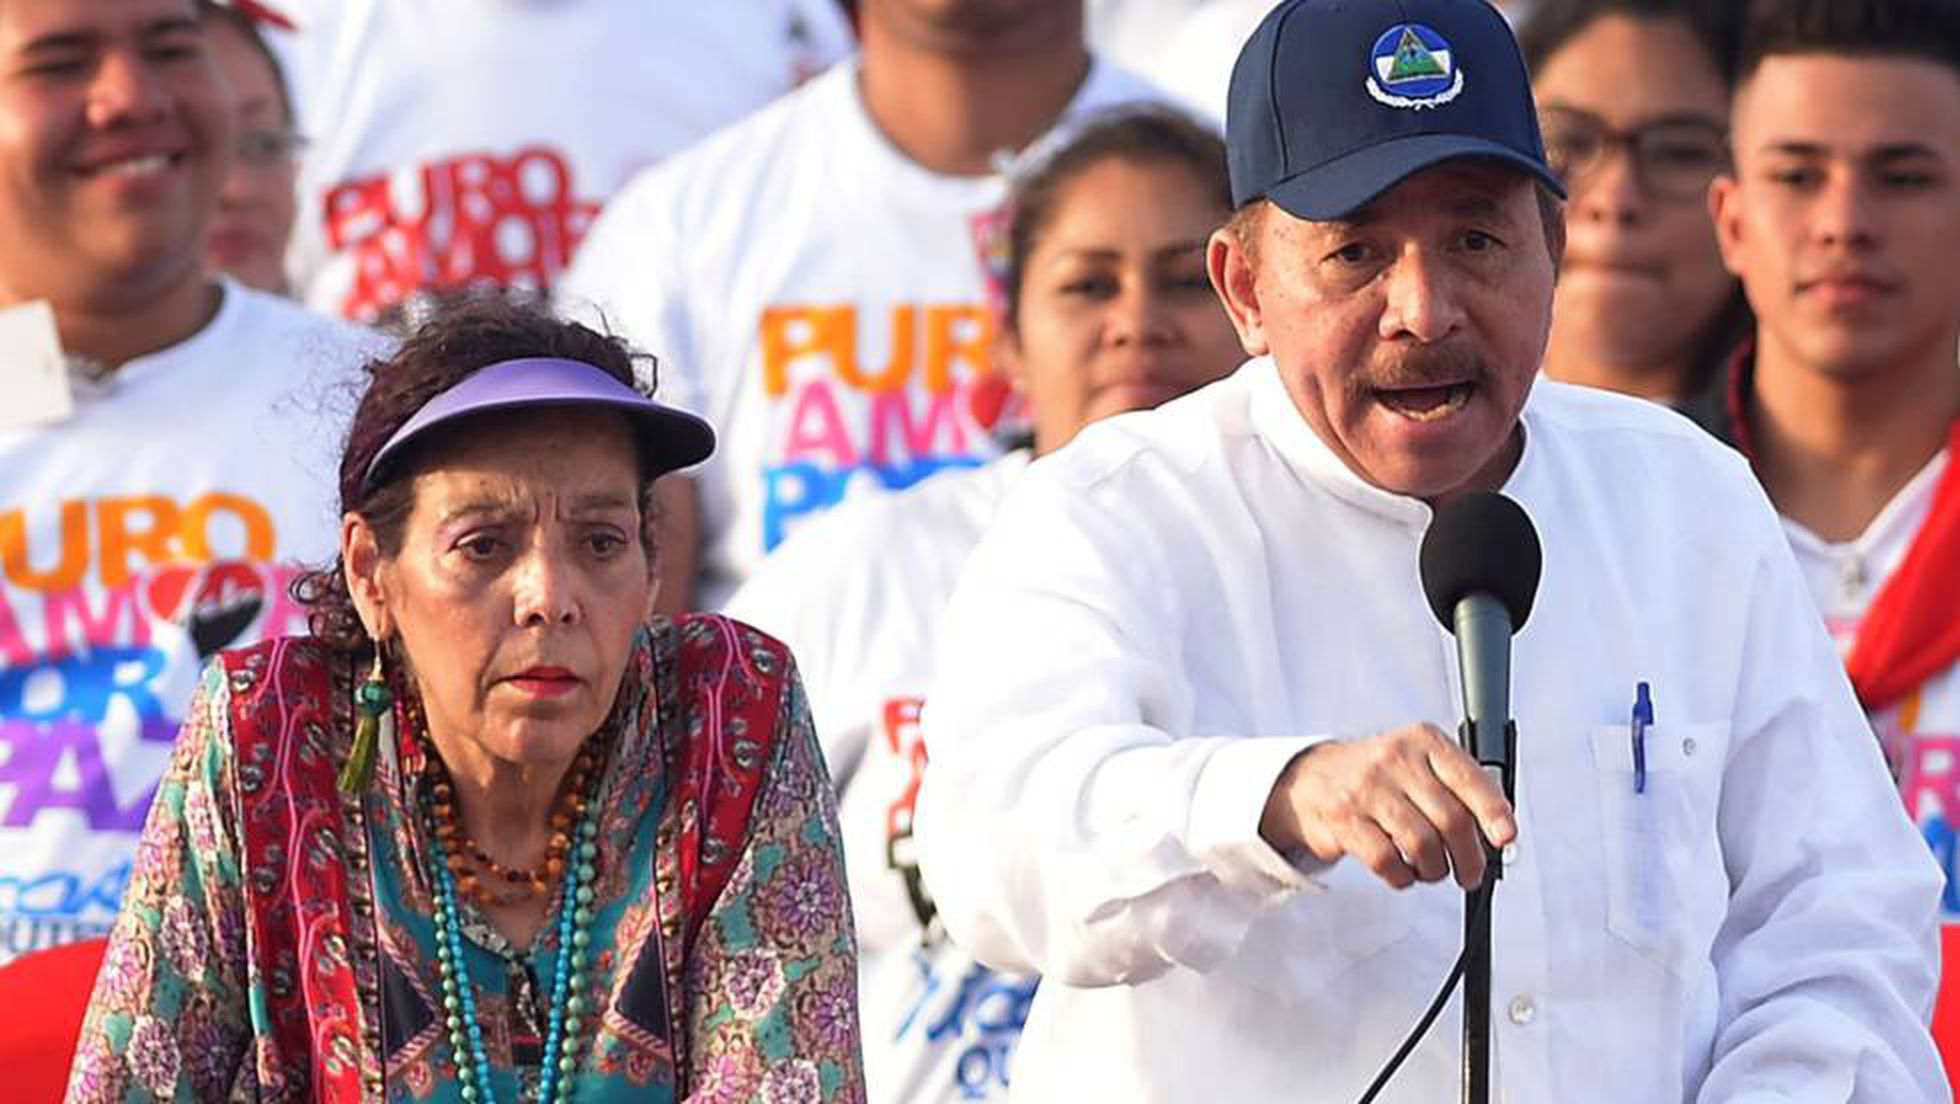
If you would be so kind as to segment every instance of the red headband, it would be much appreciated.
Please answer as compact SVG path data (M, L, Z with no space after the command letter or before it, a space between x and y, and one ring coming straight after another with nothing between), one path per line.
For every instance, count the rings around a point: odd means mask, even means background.
M291 19L257 0L229 0L231 6L242 15L256 24L267 25L288 31L294 31L298 28Z

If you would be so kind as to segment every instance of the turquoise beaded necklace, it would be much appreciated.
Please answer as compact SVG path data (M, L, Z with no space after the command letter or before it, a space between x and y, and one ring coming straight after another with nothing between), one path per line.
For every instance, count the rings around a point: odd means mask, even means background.
M560 942L553 976L539 1096L539 1104L563 1104L572 1098L579 1036L584 1025L585 1000L579 993L590 952L590 926L595 895L598 801L589 801L579 824L555 922ZM434 817L424 801L424 811L434 849L436 945L446 1027L461 1082L460 1094L465 1104L494 1104L495 1100L473 989L467 976L455 882L440 835L433 830Z

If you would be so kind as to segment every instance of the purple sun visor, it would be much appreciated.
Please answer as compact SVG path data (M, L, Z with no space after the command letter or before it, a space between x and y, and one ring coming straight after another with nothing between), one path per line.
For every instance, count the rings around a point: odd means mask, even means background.
M371 489L382 479L391 460L399 459L409 444L440 426L480 414L542 408L583 407L614 410L628 418L638 441L642 457L658 475L704 461L715 449L715 434L707 422L693 414L653 401L590 363L562 358L538 357L503 361L481 368L429 401L391 436L375 455L363 477L364 489Z

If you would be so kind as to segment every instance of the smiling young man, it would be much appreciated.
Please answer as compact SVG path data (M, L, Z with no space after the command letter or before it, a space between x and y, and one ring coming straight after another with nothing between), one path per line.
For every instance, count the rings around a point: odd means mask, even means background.
M324 556L333 550L328 429L321 416L324 384L347 375L373 343L355 332L206 273L202 246L234 148L234 118L206 48L201 11L192 0L0 0L0 376L0 649L0 958L105 932L115 916L136 839L202 659L219 648L305 627L286 591L290 558Z
M1481 0L1288 0L1249 39L1233 76L1227 139L1237 217L1210 240L1210 273L1252 359L1230 378L1157 410L1098 425L1028 471L972 556L947 615L925 723L930 756L914 822L928 888L952 937L990 966L1042 972L1016 1068L1016 1094L1029 1099L1354 1101L1420 1017L1462 945L1464 888L1482 883L1486 845L1507 855L1494 906L1495 1094L1513 1102L1789 1099L1944 1101L1947 1091L1923 1019L1934 986L1937 872L1888 792L1887 775L1769 507L1740 461L1664 409L1624 397L1535 380L1546 344L1562 222L1521 59L1503 20ZM1513 644L1518 787L1513 805L1444 731L1458 714L1456 648L1421 593L1417 553L1435 508L1468 491L1500 489L1534 517L1546 559L1533 613ZM1447 1016L1402 1067L1392 1099L1446 1100L1462 1077L1458 1030ZM1635 700L1652 705L1652 721L1631 726Z
M1758 7L1734 114L1735 172L1717 182L1712 197L1721 246L1758 316L1757 338L1696 410L1703 423L1745 451L1784 522L1796 559L1837 643L1914 818L1947 872L1942 911L1951 939L1960 914L1955 751L1960 749L1960 478L1951 459L1960 424L1960 274L1953 261L1960 234L1960 5L1950 0L1785 0ZM1951 978L1941 1004L1960 1016L1960 978Z

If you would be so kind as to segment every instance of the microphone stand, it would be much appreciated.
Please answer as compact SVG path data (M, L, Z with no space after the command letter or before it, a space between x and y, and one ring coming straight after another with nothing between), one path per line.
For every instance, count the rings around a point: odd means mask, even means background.
M1486 870L1482 885L1465 892L1463 1047L1463 1104L1489 1104L1491 1080L1490 1019L1492 1004L1492 939L1496 882L1502 877L1503 861L1501 850L1485 842ZM1516 732L1515 721L1506 720L1503 737L1504 756L1500 762L1480 761L1486 773L1499 783L1507 803L1515 804L1514 775ZM1476 756L1479 745L1475 723L1466 719L1459 725L1459 740L1465 750Z

